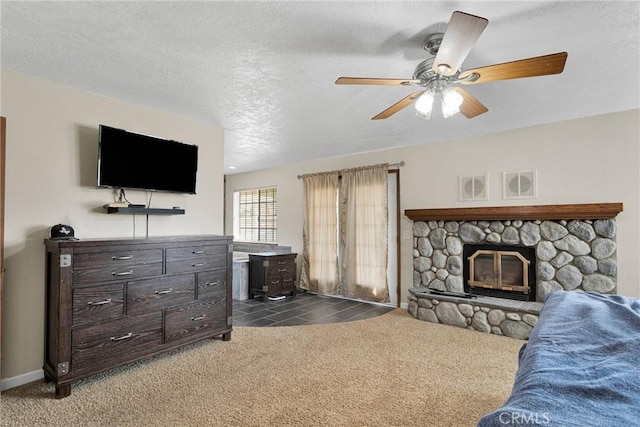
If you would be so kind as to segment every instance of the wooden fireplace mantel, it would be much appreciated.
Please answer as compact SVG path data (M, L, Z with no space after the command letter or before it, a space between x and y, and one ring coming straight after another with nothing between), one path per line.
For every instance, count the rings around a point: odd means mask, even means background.
M623 203L596 203L594 204L573 204L551 205L514 206L459 208L423 209L411 209L405 210L405 215L414 221L446 220L450 221L481 220L531 220L608 219L613 218L619 213L623 211Z

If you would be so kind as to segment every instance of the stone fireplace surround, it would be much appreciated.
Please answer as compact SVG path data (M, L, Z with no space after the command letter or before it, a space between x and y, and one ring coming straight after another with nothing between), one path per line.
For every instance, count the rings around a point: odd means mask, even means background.
M622 203L556 205L405 210L405 214L413 221L413 287L410 291L408 312L418 319L457 326L479 331L526 339L537 321L546 296L554 290L585 291L614 295L617 289L616 234L617 230L615 216L622 211ZM512 245L535 248L537 302L527 302L480 296L472 299L453 296L438 295L428 292L432 289L459 293L463 292L463 267L462 250L464 244Z

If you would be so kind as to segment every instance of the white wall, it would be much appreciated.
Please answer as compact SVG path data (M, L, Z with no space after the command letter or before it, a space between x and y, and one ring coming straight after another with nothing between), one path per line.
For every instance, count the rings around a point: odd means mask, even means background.
M406 209L522 205L622 202L625 210L618 216L618 294L640 297L640 227L640 119L639 109L624 112L538 126L475 137L303 163L250 173L226 175L227 214L225 228L228 234L232 234L231 198L234 191L256 187L275 185L278 189L278 239L280 244L292 246L294 252L302 253L302 182L295 177L300 174L374 164L384 162L394 163L404 160L407 164L400 169L401 213ZM502 200L502 171L530 170L536 168L538 173L538 200ZM487 202L458 202L458 176L482 174L489 172L490 197ZM403 215L401 223L401 275L402 301L406 300L407 289L412 287L412 221Z
M47 237L51 226L60 223L72 225L78 238L133 237L134 219L128 215L107 215L101 206L113 200L113 190L96 188L98 125L105 124L133 131L172 139L199 146L199 163L197 179L197 195L154 193L151 207L167 207L180 206L186 210L186 215L166 216L149 216L149 236L208 234L223 234L223 130L216 126L197 122L2 69L1 115L7 118L5 248L6 271L2 304L2 377L7 378L41 369L43 365L45 270L43 238ZM126 197L133 203L146 203L145 192L129 190ZM145 238L145 217L137 216L135 227L136 237Z

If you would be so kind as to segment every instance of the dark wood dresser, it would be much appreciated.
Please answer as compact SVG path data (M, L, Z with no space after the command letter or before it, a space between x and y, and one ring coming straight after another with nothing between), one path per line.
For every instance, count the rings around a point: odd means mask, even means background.
M153 356L186 344L220 335L224 341L230 340L232 328L232 236L216 236L210 235L139 239L124 239L59 241L45 240L46 252L46 318L44 371L46 379L55 383L57 399L71 394L71 383L76 380L118 366Z
M264 303L266 302L269 296L287 293L295 296L296 290L296 261L297 253L271 254L257 254L249 254L249 299L253 298L257 295L262 295Z

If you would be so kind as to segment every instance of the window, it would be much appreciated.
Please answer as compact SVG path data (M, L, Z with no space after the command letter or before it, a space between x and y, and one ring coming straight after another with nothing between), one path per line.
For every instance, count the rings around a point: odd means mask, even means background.
M269 188L255 189L234 192L234 239L238 241L259 242L277 242L277 188L273 187Z

